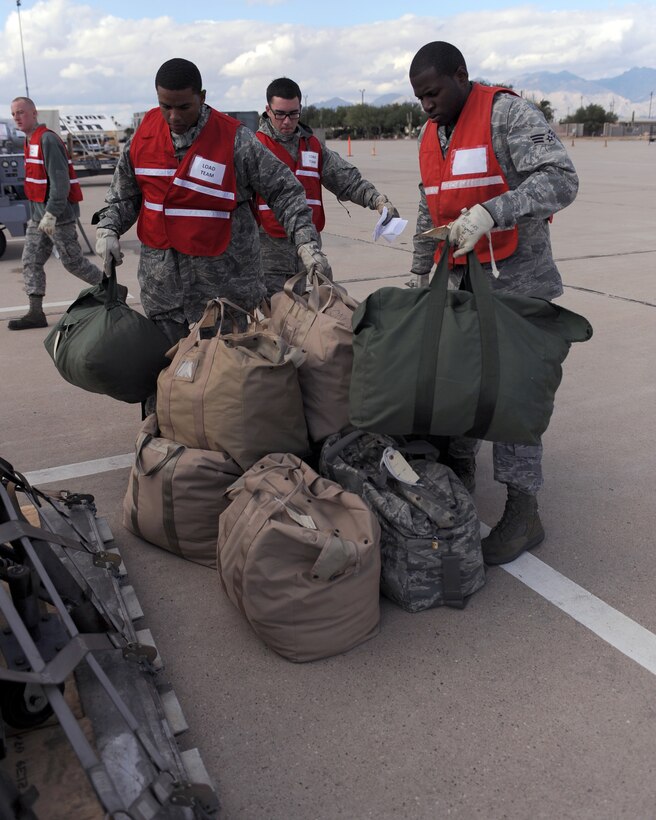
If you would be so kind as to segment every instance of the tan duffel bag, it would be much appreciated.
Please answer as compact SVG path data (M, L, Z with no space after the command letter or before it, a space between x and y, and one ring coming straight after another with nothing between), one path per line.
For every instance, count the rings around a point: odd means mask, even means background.
M201 320L192 327L189 335L168 353L172 358L171 365L159 374L157 390L157 415L162 435L190 447L225 451L245 470L267 453L282 451L305 455L309 447L297 368L305 356L300 349L289 345L280 336L253 322L247 332L203 338L203 328L214 329L218 320L220 330L225 308L251 316L225 300L211 300Z
M344 652L376 635L379 627L380 528L374 515L360 497L321 477L298 457L288 454L271 454L260 460L226 492L231 503L220 516L217 562L223 586L230 599L242 612L260 638L277 653L295 662L311 661Z
M309 433L312 441L320 441L329 435L340 431L349 424L349 389L353 359L352 336L352 315L358 304L345 289L320 274L314 274L309 281L309 290L301 296L292 289L306 275L302 273L287 280L283 291L274 294L271 299L270 329L278 333L290 344L303 348L308 355L298 372Z
M197 563L216 568L216 549L219 515L227 506L228 502L224 495L225 489L242 475L242 471L233 459L223 452L193 449L159 436L156 414L152 414L145 420L136 442L136 460L131 472L123 506L123 523L125 527L145 540Z

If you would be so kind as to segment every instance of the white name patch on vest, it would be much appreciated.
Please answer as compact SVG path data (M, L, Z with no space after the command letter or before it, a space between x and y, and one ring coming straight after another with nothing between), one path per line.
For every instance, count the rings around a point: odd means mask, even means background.
M488 171L487 154L487 150L485 146L474 148L456 150L453 158L452 171L452 175L480 173L484 173Z
M39 155L39 145L37 144L30 144L29 147L29 156L32 157L38 157Z
M226 168L225 164L214 162L197 154L192 161L188 175L193 178L219 185L222 184Z
M301 162L304 167L317 169L319 166L319 160L318 153L314 151L301 151Z

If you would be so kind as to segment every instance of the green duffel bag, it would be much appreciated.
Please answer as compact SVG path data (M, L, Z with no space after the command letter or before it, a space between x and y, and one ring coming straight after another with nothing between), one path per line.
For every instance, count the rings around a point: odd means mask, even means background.
M519 444L537 444L548 425L553 410L554 396L562 377L561 366L573 342L590 339L593 329L586 318L546 300L493 291L475 254L468 254L468 290L448 290L448 242L429 285L414 289L386 287L373 292L353 314L354 358L350 392L350 417L353 425L366 430L394 435L425 434L468 437Z
M151 320L131 309L119 295L114 263L112 259L105 271L106 275L98 285L83 290L46 337L44 343L59 372L65 380L87 391L108 395L123 402L134 403L143 401L155 391L159 372L170 363L165 354L170 347L169 341Z

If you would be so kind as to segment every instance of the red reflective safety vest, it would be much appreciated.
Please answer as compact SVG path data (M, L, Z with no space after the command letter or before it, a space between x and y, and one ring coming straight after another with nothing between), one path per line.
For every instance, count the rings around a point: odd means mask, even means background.
M321 179L323 163L321 145L318 139L314 136L300 138L298 155L295 161L281 143L259 130L256 135L259 141L289 167L304 187L307 203L310 207L312 212L312 221L318 232L322 231L325 225L325 216L322 199L322 190ZM286 232L262 197L257 194L255 199L258 220L266 232L272 237L286 237Z
M137 181L142 193L142 203L137 224L137 233L141 242L150 247L162 249L172 248L184 254L202 256L218 256L227 249L231 236L232 214L237 205L237 187L234 163L234 140L240 121L212 109L208 121L179 164L176 158L169 128L159 108L148 111L135 133L130 148L130 155Z
M495 95L499 93L515 93L506 88L484 86L473 82L473 87L459 116L446 153L443 157L439 141L437 124L429 121L423 136L419 154L420 169L428 208L435 226L445 225L460 216L461 210L484 202L510 190L506 179L492 147L491 128L491 112ZM495 259L504 259L513 254L517 247L518 229L515 225L509 229L492 228L491 237ZM481 262L491 262L488 239L485 235L479 240L474 249ZM450 264L466 264L466 256L455 260L450 252ZM439 260L444 243L440 242L435 253L435 261Z
M44 133L50 130L45 125L41 125L34 131L24 147L25 171L24 192L29 200L35 202L46 202L48 186L48 179L41 144L41 140ZM61 143L68 163L70 186L68 197L69 202L74 203L82 201L83 197L80 184L63 141L55 134Z

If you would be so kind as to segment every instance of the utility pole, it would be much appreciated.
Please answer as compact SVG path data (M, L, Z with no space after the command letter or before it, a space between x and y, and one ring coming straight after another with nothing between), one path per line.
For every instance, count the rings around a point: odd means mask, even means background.
M26 95L29 99L29 92L27 76L26 67L24 48L23 43L22 28L20 10L21 4L21 0L16 0L19 28L21 46L22 58L24 73Z
M366 89L360 89L361 97L361 104L364 105L364 94Z
M649 111L648 118L651 119L652 111L652 105L653 91L650 92L650 96Z

